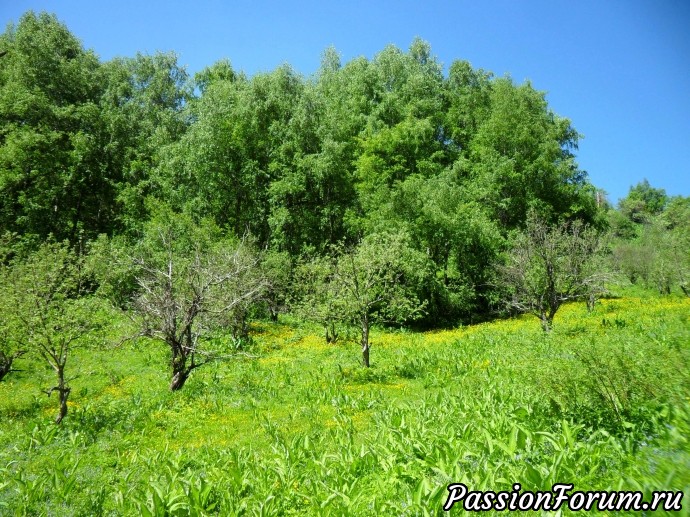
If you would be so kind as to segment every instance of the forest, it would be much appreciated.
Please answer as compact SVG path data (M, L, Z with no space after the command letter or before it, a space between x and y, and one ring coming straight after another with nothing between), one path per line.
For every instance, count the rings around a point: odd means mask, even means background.
M690 197L672 196L645 180L629 187L628 195L614 206L575 161L580 136L570 120L552 112L542 91L456 60L444 70L427 42L416 38L406 51L388 45L373 57L342 62L335 48L324 50L319 70L306 78L287 65L250 77L223 59L190 76L172 52L102 60L52 14L28 12L0 35L0 514L24 515L441 515L448 483L463 482L478 489L549 488L556 482L575 482L580 490L690 491Z

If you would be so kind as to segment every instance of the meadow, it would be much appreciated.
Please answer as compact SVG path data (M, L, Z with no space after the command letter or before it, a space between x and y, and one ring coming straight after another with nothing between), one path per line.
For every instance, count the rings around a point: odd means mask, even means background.
M40 391L51 384L53 372L37 361L17 360L19 370L0 383L0 515L92 516L103 515L191 516L214 515L441 515L449 482L464 483L473 490L509 490L516 481L525 489L548 490L555 483L574 483L577 490L682 490L685 494L682 515L690 515L690 298L677 296L660 297L632 287L598 303L591 314L582 302L562 307L551 334L543 333L536 318L527 316L432 332L379 329L372 333L372 368L361 368L358 346L346 337L327 345L320 329L283 316L279 323L253 323L251 345L231 359L208 364L194 371L182 391L168 392L169 372L165 347L144 339L104 348L80 349L70 361L74 378L67 419L59 427L52 423L58 402Z

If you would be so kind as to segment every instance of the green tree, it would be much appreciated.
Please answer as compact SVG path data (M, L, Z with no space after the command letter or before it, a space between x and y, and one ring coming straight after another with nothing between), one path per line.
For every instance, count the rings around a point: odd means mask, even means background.
M268 188L280 169L281 144L285 139L294 105L302 87L301 78L287 65L267 74L258 74L250 79L235 75L224 65L217 65L215 69L199 76L203 90L202 96L190 104L190 115L194 122L181 141L168 147L157 174L164 199L173 206L185 208L192 213L201 213L213 218L218 225L233 231L235 235L253 234L262 245L269 241L268 215L269 211Z
M373 79L372 108L366 119L368 125L358 134L359 150L355 163L355 180L362 215L352 221L366 230L372 217L376 218L377 212L395 190L400 182L413 175L428 177L435 175L451 164L455 156L453 147L448 144L443 125L443 116L446 106L443 90L443 78L440 65L431 55L431 50L428 44L418 39L413 42L409 52L405 53L391 45L375 56L370 66Z
M11 260L14 254L13 244L17 236L6 232L0 239L0 381L13 370L14 360L26 354L28 346L24 335L16 319L16 307L13 302L14 294L11 272Z
M360 329L360 341L363 365L370 367L370 329L374 323L401 323L420 317L427 302L419 300L415 294L414 279L428 267L426 258L412 250L403 234L388 235L379 234L367 236L356 249L339 249L328 285L327 296L334 300L335 312L342 321L355 325Z
M665 209L661 216L670 236L670 251L671 261L675 266L677 272L677 276L680 288L688 296L690 296L690 197L676 196L669 199Z
M0 319L0 381L2 381L9 373L13 371L13 362L27 352L27 346L25 342L18 333L10 311L3 307L2 310L2 319ZM10 299L4 292L7 287L5 276L6 274L4 270L0 279L0 286L3 304Z
M636 223L621 213L623 208L618 212L621 218L634 226L634 234L627 239L619 238L613 249L613 264L620 271L633 283L642 282L647 288L654 288L661 294L670 294L676 285L687 295L690 291L688 284L690 277L690 229L690 203L687 198L680 196L669 199L665 210L656 215L640 211L642 223Z
M286 252L280 252L273 250L269 250L262 255L261 268L267 283L264 299L269 316L272 321L277 322L279 313L287 311L290 293L290 285L293 267L292 261L290 255Z
M631 187L628 196L619 202L619 207L622 213L632 221L638 223L642 223L647 221L649 217L660 214L664 209L668 201L668 198L664 189L657 189L652 187L646 178L644 180L636 185Z
M67 364L73 350L94 340L96 331L101 327L103 318L97 315L105 308L99 299L85 294L82 274L83 268L83 258L77 256L66 243L47 242L26 259L15 261L7 275L11 292L7 293L6 307L19 342L26 345L26 350L39 356L55 371L57 385L45 391L49 396L56 391L59 398L59 411L55 421L58 425L68 413L67 403L71 390L69 383L72 379L67 377Z
M464 158L469 156L470 145L478 130L491 113L491 94L493 74L480 69L475 71L467 61L454 61L449 68L448 77L444 84L444 93L447 98L448 107L444 123L444 132Z
M421 298L429 300L426 318L430 324L442 322L450 323L475 311L484 310L488 307L493 270L490 266L495 260L503 244L498 225L491 218L488 210L475 200L472 190L458 180L454 170L448 170L427 179L420 175L412 175L400 184L377 214L377 231L384 231L386 227L397 227L409 232L412 246L426 255L435 267L433 272L424 282L423 294Z
M687 222L672 227L666 222L674 219L673 215L666 220L662 215L651 219L644 227L643 233L639 242L640 246L647 249L652 258L649 270L649 279L661 295L669 295L674 287L678 286L686 295L690 295L689 283L690 279L690 234Z
M339 326L342 322L342 314L338 298L334 295L332 282L335 265L333 256L326 255L318 255L308 260L301 260L296 265L292 285L290 306L302 318L315 322L323 327L326 343L336 342L339 337Z
M152 55L138 54L132 58L117 58L102 65L104 89L99 101L99 107L104 128L105 141L101 144L101 152L114 192L111 202L114 221L111 229L137 236L143 223L150 215L145 201L151 195L163 198L166 194L162 186L163 182L156 174L163 152L167 147L180 140L187 130L189 123L186 107L192 99L188 76L184 68L179 65L175 54L158 52Z
M596 202L595 189L587 180L585 172L578 168L573 152L577 147L579 136L568 119L558 117L549 110L543 93L535 90L529 83L516 87L510 78L502 78L492 82L490 93L490 112L478 127L470 143L469 157L459 164L459 169L476 185L478 198L491 209L494 217L506 229L522 227L530 210L536 210L552 222L563 216L570 219L579 218L592 223L596 218Z
M101 89L99 63L93 52L84 50L81 44L55 16L44 13L36 14L30 11L24 15L16 26L10 25L0 38L5 53L0 62L0 228L45 237L50 234L75 241L82 230L93 233L107 230L112 199L107 172L102 166L100 151L102 128L98 106Z
M314 249L321 251L345 237L344 216L347 210L355 204L355 194L353 185L351 160L354 146L351 137L344 138L344 129L335 121L330 120L331 101L325 97L324 86L321 79L317 84L306 84L297 102L285 136L274 161L274 177L269 188L271 244L294 255Z
M649 285L656 260L658 251L650 239L646 231L640 238L634 241L628 241L624 240L616 242L612 250L612 259L614 267L628 279L630 283L635 284L641 281L645 286Z

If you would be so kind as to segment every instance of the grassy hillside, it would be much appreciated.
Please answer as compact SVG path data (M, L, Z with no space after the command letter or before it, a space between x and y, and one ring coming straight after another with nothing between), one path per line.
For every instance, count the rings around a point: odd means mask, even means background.
M686 512L690 490L690 299L653 296L629 290L619 298L605 300L590 314L582 303L567 306L557 315L553 334L544 335L536 318L526 317L428 333L379 330L372 335L372 369L360 368L357 345L345 339L328 346L317 328L286 320L281 324L258 323L253 326L254 345L240 356L197 369L181 392L169 393L165 349L145 340L106 349L80 350L72 363L75 378L69 413L62 427L51 424L57 403L40 391L51 385L52 372L26 360L0 386L0 514L16 515L438 515L451 482L462 482L472 489L511 490L515 481L527 489L549 489L554 482L574 483L576 489L684 490Z

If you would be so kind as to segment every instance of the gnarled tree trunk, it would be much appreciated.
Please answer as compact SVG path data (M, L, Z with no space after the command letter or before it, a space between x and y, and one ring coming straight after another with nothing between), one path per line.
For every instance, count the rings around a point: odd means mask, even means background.
M184 368L173 372L173 374L170 386L170 391L177 391L183 387L189 375L190 371L189 369Z
M194 353L189 351L193 349L191 344L187 345L188 346L178 345L172 348L173 355L172 362L172 367L173 373L170 385L170 390L174 391L181 390L193 369L201 365L201 363L196 363ZM191 332L187 336L191 343Z
M192 369L187 367L187 357L182 347L178 345L172 348L173 357L172 358L172 367L173 373L170 388L171 391L177 391L183 387Z

